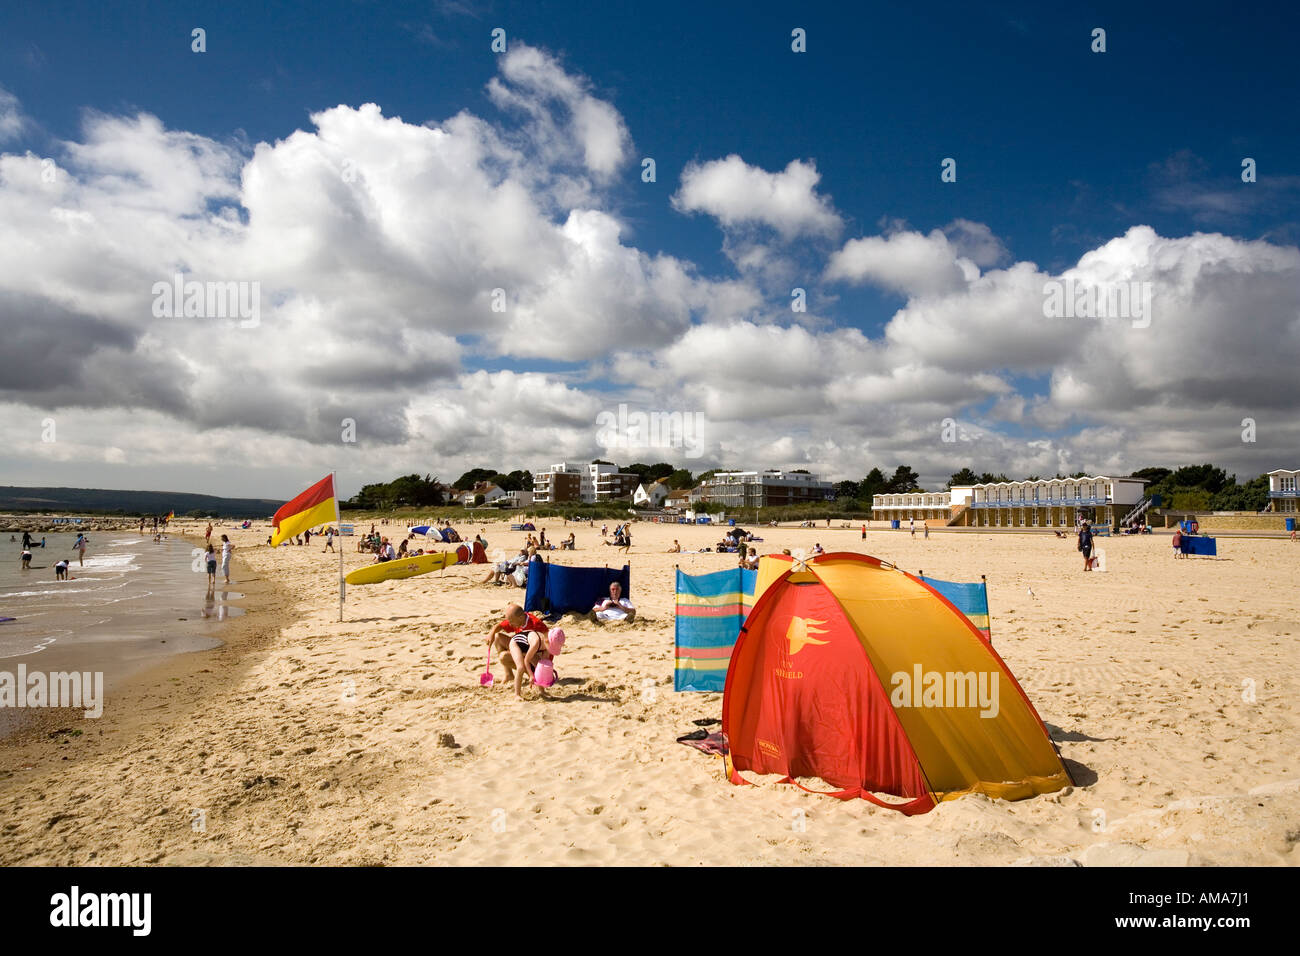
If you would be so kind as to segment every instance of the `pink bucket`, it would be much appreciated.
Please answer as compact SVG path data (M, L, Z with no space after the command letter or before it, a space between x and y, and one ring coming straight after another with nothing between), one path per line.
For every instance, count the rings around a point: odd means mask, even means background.
M548 639L548 650L552 657L556 656L561 652L565 639L565 635L562 629L558 628L554 628L549 632Z
M555 682L555 676L552 662L549 660L543 660L538 662L534 669L533 683L539 687L551 687Z

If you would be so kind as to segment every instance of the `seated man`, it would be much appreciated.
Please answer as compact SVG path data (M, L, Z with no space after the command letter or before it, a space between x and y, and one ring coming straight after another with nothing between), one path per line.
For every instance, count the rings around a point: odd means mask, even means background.
M630 600L622 596L622 586L617 580L609 585L609 597L597 602L593 607L588 618L595 623L603 623L615 621L624 621L630 623L635 619L636 612L635 608Z
M672 547L668 549L667 553L680 553L682 549L678 540L674 539Z

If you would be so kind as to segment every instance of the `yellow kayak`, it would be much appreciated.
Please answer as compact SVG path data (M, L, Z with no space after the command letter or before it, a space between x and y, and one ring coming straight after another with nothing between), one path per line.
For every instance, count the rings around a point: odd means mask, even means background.
M369 565L349 572L345 577L345 582L350 585L372 584L388 580L406 578L432 572L457 563L456 553L438 552Z

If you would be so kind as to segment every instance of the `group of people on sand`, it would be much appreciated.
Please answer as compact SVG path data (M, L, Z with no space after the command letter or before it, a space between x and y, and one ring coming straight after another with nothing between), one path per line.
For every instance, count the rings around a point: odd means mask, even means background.
M480 583L500 585L505 584L513 584L520 587L526 587L529 563L536 555L536 546L531 543L522 546L516 556L496 563Z
M629 523L621 523L615 528L612 541L607 540L602 543L607 545L612 544L616 547L628 552L632 543L632 537ZM607 536L608 530L607 526L602 526L601 533L603 538Z

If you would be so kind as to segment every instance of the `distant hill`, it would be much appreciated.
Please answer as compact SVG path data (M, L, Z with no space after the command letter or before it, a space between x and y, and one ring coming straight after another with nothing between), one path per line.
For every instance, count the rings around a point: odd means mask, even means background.
M157 491L132 491L74 488L51 488L0 486L0 512L44 512L82 514L129 515L164 515L172 510L180 518L193 511L233 518L264 518L274 513L284 502L264 499L223 498L215 496L189 493Z

